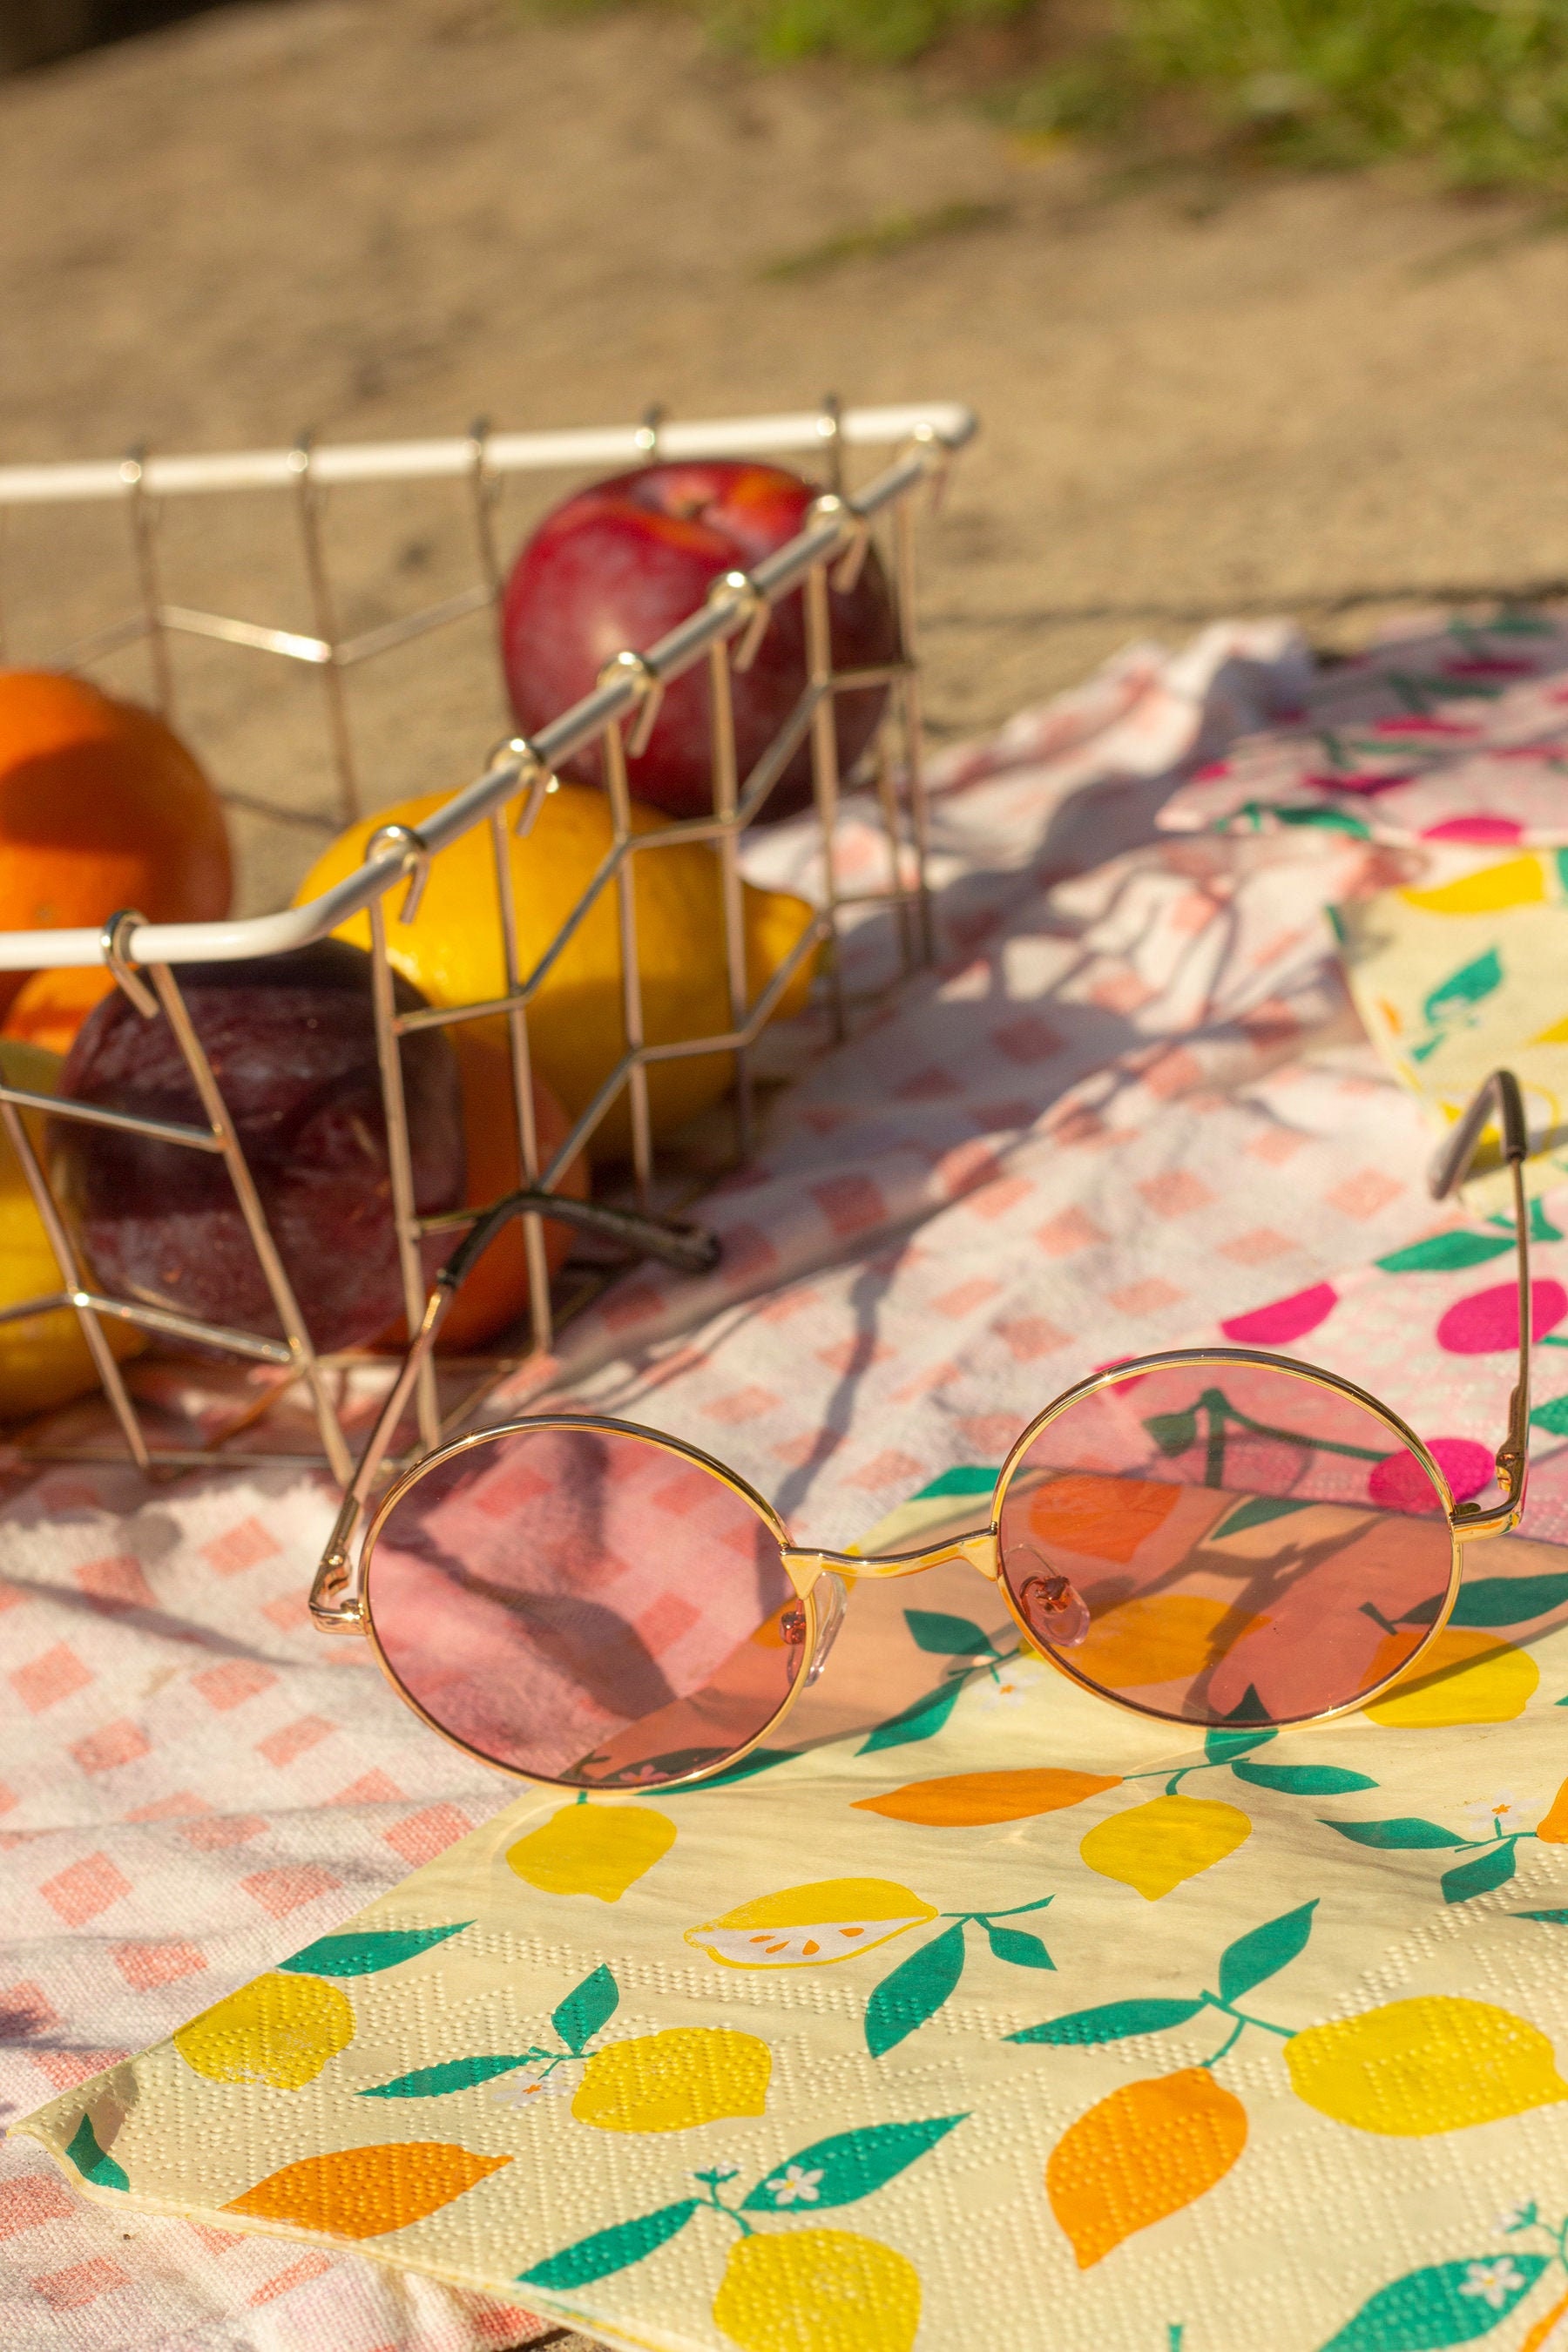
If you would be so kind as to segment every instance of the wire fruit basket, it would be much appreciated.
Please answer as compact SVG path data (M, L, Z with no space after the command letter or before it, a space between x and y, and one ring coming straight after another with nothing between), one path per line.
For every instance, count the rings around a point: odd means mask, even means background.
M503 583L495 507L509 476L587 473L662 459L815 457L825 485L798 536L748 571L721 574L700 608L654 645L623 649L603 667L595 691L527 738L511 736L416 830L392 824L372 833L362 868L307 903L241 919L157 924L126 910L103 928L0 932L0 972L105 966L141 1014L167 1020L201 1106L202 1121L158 1121L0 1082L0 1117L58 1265L59 1288L0 1311L6 1323L67 1308L75 1313L114 1426L70 1439L24 1430L15 1450L26 1459L127 1459L143 1471L309 1459L348 1483L355 1429L366 1417L365 1365L321 1356L312 1343L231 1114L181 991L180 967L285 954L326 938L357 914L369 919L373 1008L402 1298L411 1331L424 1307L427 1236L472 1225L491 1203L425 1217L417 1212L400 1040L425 1027L504 1022L518 1163L525 1185L549 1196L615 1106L629 1120L632 1192L647 1208L660 1171L648 1111L648 1071L661 1060L716 1053L731 1057L734 1157L742 1162L752 1146L752 1049L802 962L826 950L827 1013L839 1035L847 1019L839 942L869 902L890 915L905 971L931 954L915 597L916 509L976 428L971 412L954 404L842 410L830 399L816 412L681 424L650 413L636 426L364 445L0 468L0 519L113 501L126 520L133 586L130 605L32 665L80 671L140 648L161 713L175 707L175 646L184 639L315 670L321 682L318 720L341 822L357 819L364 793L347 683L471 615L493 614ZM262 1270L281 1338L209 1322L100 1288L79 1251L26 1115L84 1120L221 1158ZM326 507L371 486L448 485L468 506L479 575L451 594L353 635L340 630ZM253 499L258 491L292 503L295 548L315 627L288 630L167 598L161 559L161 519L176 501ZM720 865L728 1020L721 1031L659 1044L647 1038L637 923L636 862L692 842L710 844ZM552 968L593 907L613 905L623 1052L555 1150L542 1148L534 1117L529 1013ZM487 828L505 958L506 989L482 1001L399 1009L388 939L413 921L433 863L476 829ZM177 1351L222 1351L258 1370L265 1397L299 1396L308 1450L237 1451L232 1440L167 1444L105 1336L116 1320ZM609 802L612 846L542 955L524 967L508 838L532 827L563 763L596 744ZM742 922L741 849L784 766L808 746L820 899L814 921L756 992L749 987ZM626 763L647 739L666 687L706 666L713 811L635 831ZM793 710L748 774L737 768L733 692L779 600L800 591L804 607L807 678ZM433 1446L501 1372L552 1348L558 1317L546 1265L543 1215L522 1216L530 1283L527 1346L488 1359L454 1401L427 1365L413 1402L419 1444ZM851 585L873 541L882 542L897 622L897 657L876 669L836 666L830 587ZM847 781L867 786L885 847L884 872L867 883L840 872L840 798ZM888 714L853 779L838 773L835 696L883 686ZM846 461L854 451L884 452L881 469L850 491ZM264 795L231 793L235 805L267 810Z

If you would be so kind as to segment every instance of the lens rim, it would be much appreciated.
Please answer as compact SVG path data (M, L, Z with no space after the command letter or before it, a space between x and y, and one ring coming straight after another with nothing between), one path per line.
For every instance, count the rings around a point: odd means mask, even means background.
M378 1665L400 1700L441 1738L488 1768L531 1785L581 1793L591 1784L549 1778L501 1761L467 1741L437 1719L405 1686L386 1658L374 1623L374 1549L391 1512L426 1475L466 1452L508 1438L552 1429L588 1430L633 1438L708 1471L752 1508L779 1545L783 1568L806 1613L803 1660L812 1659L819 1628L819 1614L813 1589L803 1590L789 1560L789 1535L776 1510L741 1475L694 1445L632 1423L606 1416L562 1413L534 1415L468 1432L416 1461L399 1475L378 1503L364 1537L360 1563L361 1620ZM745 1744L726 1754L721 1760L679 1775L605 1790L605 1795L628 1796L697 1784L730 1770L762 1744L789 1713L806 1684L804 1671L796 1675L780 1707Z
M1022 1617L1006 1574L1001 1539L1002 1521L1010 1486L1037 1436L1062 1414L1105 1387L1165 1369L1248 1366L1269 1370L1330 1391L1369 1411L1414 1454L1440 1499L1449 1537L1449 1576L1442 1605L1423 1639L1396 1670L1346 1702L1309 1714L1270 1718L1269 1727L1282 1729L1330 1721L1359 1712L1408 1675L1447 1623L1462 1586L1463 1532L1456 1523L1456 1505L1445 1474L1423 1441L1392 1409L1353 1382L1329 1371L1273 1352L1243 1349L1201 1348L1169 1350L1126 1360L1085 1377L1046 1407L1020 1433L1004 1462L993 1496L990 1534L995 1545L997 1580L1005 1603L1026 1640L1048 1664L1093 1696L1143 1717L1198 1732L1225 1727L1225 1721L1175 1714L1110 1690L1076 1670L1067 1656L1046 1645Z

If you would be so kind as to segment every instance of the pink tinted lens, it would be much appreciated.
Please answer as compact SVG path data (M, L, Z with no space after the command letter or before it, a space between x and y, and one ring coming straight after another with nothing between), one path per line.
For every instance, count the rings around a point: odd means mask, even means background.
M395 1504L378 1532L366 1574L366 1599L374 1633L392 1677L433 1722L494 1763L542 1779L584 1787L653 1784L718 1765L756 1738L783 1706L805 1656L805 1615L784 1570L777 1540L752 1506L690 1458L653 1440L581 1427L547 1425L485 1441L430 1468Z
M1009 1482L999 1523L1005 1581L1030 1635L1091 1685L1164 1717L1206 1726L1289 1723L1353 1703L1405 1664L1426 1637L1448 1591L1452 1550L1441 1493L1393 1426L1355 1401L1263 1363L1217 1363L1134 1372L1069 1408L1041 1430Z

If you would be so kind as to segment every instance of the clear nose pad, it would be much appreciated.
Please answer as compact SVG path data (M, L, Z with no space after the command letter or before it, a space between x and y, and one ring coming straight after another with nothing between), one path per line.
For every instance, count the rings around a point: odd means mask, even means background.
M1079 1647L1088 1637L1091 1622L1089 1608L1068 1578L1058 1572L1031 1541L1026 1539L1010 1548L1006 1563L1008 1580L1030 1633L1047 1645L1058 1650ZM1026 1573L1019 1572L1024 1562L1031 1563Z
M823 1571L811 1590L816 1605L817 1629L815 1644L805 1673L805 1687L809 1687L820 1676L845 1618L848 1589L844 1580L831 1571ZM804 1644L806 1615L803 1605L797 1604L786 1613L784 1622L785 1641Z

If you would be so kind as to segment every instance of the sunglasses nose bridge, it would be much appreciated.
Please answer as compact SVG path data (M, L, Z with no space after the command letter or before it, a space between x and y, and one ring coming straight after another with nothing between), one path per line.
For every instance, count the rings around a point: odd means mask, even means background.
M805 1596L823 1574L836 1574L853 1583L863 1580L910 1577L952 1561L963 1561L994 1583L1000 1580L1000 1557L996 1535L991 1528L981 1528L947 1538L939 1544L876 1557L792 1546L783 1549L784 1565L797 1592Z

